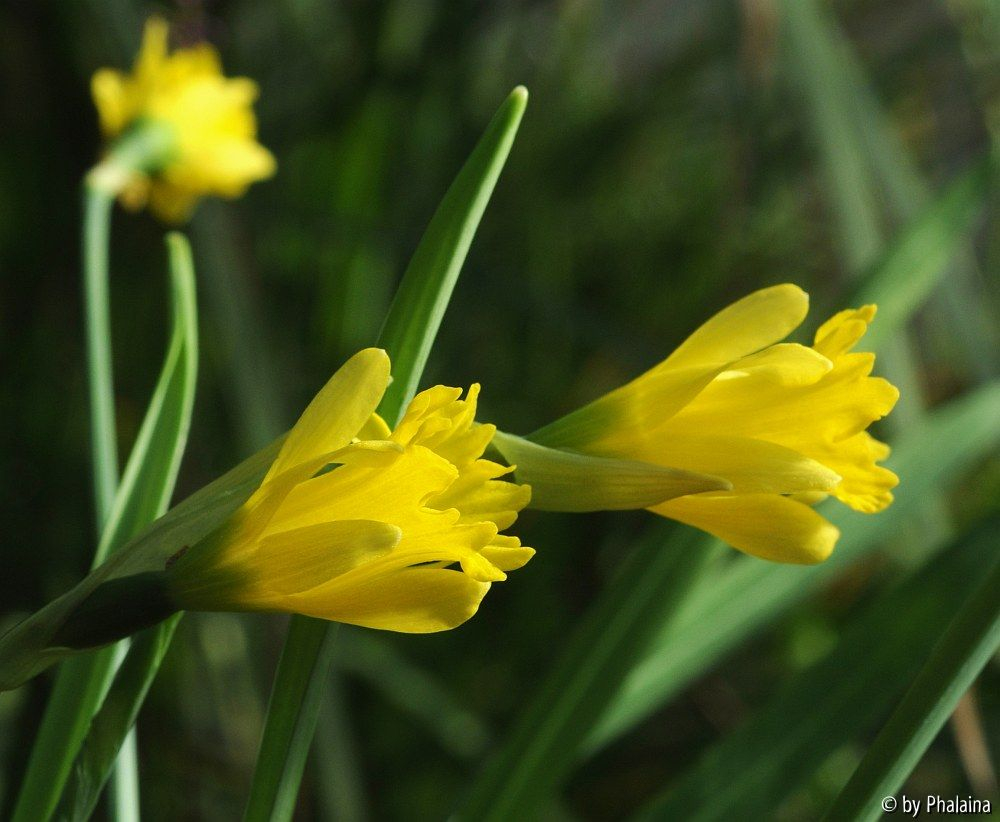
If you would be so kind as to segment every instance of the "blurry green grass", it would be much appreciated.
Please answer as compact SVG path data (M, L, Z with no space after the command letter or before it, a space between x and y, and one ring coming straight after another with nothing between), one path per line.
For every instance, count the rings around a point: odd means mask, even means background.
M854 262L845 257L836 194L800 96L807 74L784 61L767 2L645 2L622 9L609 1L513 6L395 1L364 6L237 0L222 7L158 6L221 45L228 68L260 80L262 138L279 156L280 175L237 204L206 208L192 231L201 275L203 361L192 439L179 482L182 493L199 488L284 426L345 355L374 339L398 277L445 188L498 101L518 81L532 89L532 109L475 242L427 372L426 382L484 383L483 414L513 431L529 431L653 364L716 308L756 287L793 279L825 310L842 307L853 273L920 210L912 181L917 172L926 197L983 154L987 146L981 61L969 63L944 5L923 0L837 3L833 7L863 62L861 70L909 172L880 171L875 197L880 234ZM77 578L90 555L85 404L75 256L76 184L98 145L85 84L94 67L128 61L146 4L49 3L0 9L0 57L15 92L0 102L0 327L4 328L0 404L7 427L0 481L8 521L0 601L27 611ZM424 638L376 637L390 652L379 666L346 665L342 687L364 795L373 818L442 818L478 765L374 683L401 657L498 740L526 700L558 647L649 522L645 515L528 516L519 519L519 534L541 551L523 573L492 591L480 615L456 633ZM282 621L209 617L182 629L139 724L145 800L151 818L177 810L179 796L203 818L231 818L242 805ZM786 682L877 593L886 571L865 564L822 589L736 650L577 772L564 801L582 819L620 812L627 796L650 799ZM148 263L161 231L150 219L118 215L112 269L119 405L127 451L151 389L162 344L162 294ZM970 392L995 362L995 344L957 333L954 315L933 306L918 313L914 381L933 405ZM44 683L35 683L22 699L23 710L0 714L0 755L7 786L19 780L19 756L37 721ZM996 461L985 454L944 506L960 499L961 529L996 509ZM944 734L930 753L937 773L917 770L914 786L963 793L967 785L954 749ZM996 325L996 280L958 292L958 310L981 311ZM994 753L1000 750L996 670L986 670L983 709ZM319 761L308 773L301 806L307 819L326 808ZM996 239L969 249L982 273L998 270ZM839 787L856 758L829 761ZM806 818L818 807L800 796L789 818ZM207 254L221 235L231 244L215 262ZM238 694L241 713L226 708L229 693ZM246 639L234 641L233 624L247 625Z

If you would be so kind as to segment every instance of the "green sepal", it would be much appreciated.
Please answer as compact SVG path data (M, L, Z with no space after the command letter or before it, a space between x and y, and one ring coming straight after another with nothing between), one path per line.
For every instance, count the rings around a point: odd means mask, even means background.
M531 499L528 507L546 511L581 512L604 510L628 510L646 508L676 497L710 491L727 491L732 489L731 483L719 477L637 461L598 457L567 450L546 447L517 436L497 431L491 443L515 469L515 480L531 486Z
M73 612L54 634L51 640L52 645L77 650L96 648L124 638L159 623L179 610L170 597L166 572L145 572L107 581L98 586Z
M112 196L117 196L136 175L151 175L160 172L176 159L178 152L178 139L175 127L166 121L144 118L135 122L112 143L105 157L87 174L86 186L103 191Z

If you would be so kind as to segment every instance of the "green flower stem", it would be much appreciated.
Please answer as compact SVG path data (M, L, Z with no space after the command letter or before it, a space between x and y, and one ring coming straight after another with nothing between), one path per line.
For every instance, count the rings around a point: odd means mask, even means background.
M267 719L245 816L246 822L263 822L291 819L311 742L316 726L332 658L337 625L321 620L295 616L291 620L268 709Z
M830 822L842 820L877 820L882 814L882 800L898 791L979 673L1000 646L1000 561L995 561L992 570L966 602L934 648L928 660L825 817Z
M108 278L108 255L111 214L114 201L113 189L104 178L92 174L85 183L82 246L84 285L85 329L89 393L93 489L97 531L99 537L111 511L119 480L114 402ZM113 670L116 649L106 648L92 654L67 660L57 675L30 758L13 817L14 822L27 822L47 818L54 809L77 749L84 735L92 714L105 695ZM106 557L107 541L99 540L92 567L96 567Z
M83 243L85 324L90 410L91 456L97 533L99 537L110 514L119 480L111 343L108 260L111 215L115 197L114 186L100 184L101 178L96 175L85 182ZM112 781L113 816L120 820L138 818L138 780L137 753L134 734L130 734L122 748ZM96 552L93 565L98 565L105 557ZM119 657L124 651L124 645L118 652Z
M393 380L378 410L386 421L394 425L413 396L473 236L507 158L527 102L527 91L519 86L507 97L444 197L408 265L380 336L380 344L389 352L393 365ZM332 629L328 622L294 615L276 674L245 818L250 822L290 819L317 719L332 651Z
M119 478L111 344L109 282L108 268L110 225L115 194L111 187L98 185L91 179L85 183L83 244L85 324L90 410L91 453L95 515L98 537L107 522L118 486ZM130 734L122 748L112 781L114 817L120 820L138 818L138 773L136 744L134 734ZM94 567L105 558L95 552Z
M193 269L187 244L181 235L171 235L169 243L174 313L172 338L161 375L124 473L124 477L95 556L95 566L126 543L166 509L174 486L190 422L196 375L197 332ZM13 822L37 822L50 819L92 719L105 697L117 660L116 648L111 647L67 659L61 664L32 749L13 816ZM119 812L125 819L138 813L137 797L133 791L120 794ZM125 772L125 778L134 779L134 773Z
M94 502L99 537L111 509L118 484L118 461L114 401L108 279L108 255L110 224L114 195L107 187L88 182L84 189L84 214L82 247L84 277L85 328L90 408L90 422ZM104 558L95 555L94 566Z

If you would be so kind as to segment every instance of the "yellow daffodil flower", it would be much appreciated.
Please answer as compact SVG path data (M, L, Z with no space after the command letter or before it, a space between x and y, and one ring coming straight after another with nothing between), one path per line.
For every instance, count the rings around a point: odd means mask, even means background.
M899 394L885 379L871 377L875 355L851 351L875 316L875 305L840 312L820 327L811 346L779 342L806 318L809 297L795 285L785 284L757 291L726 308L700 327L668 358L638 378L528 437L531 445L603 458L634 461L724 480L730 487L663 495L662 501L643 505L653 512L705 530L744 552L777 562L814 563L829 557L840 532L810 506L829 494L858 511L874 513L890 505L897 476L877 463L888 456L889 448L866 433L869 425L890 412ZM562 477L557 488L543 488L537 478L546 476L544 452L534 464L531 449L517 446L518 478L532 483L540 499L556 500L549 507L572 511L574 488L586 481L584 473L572 484ZM505 454L505 435L498 435L495 446Z
M206 194L232 198L242 195L250 183L270 177L275 171L274 156L256 141L256 120L251 106L257 95L257 85L248 78L225 78L217 52L208 43L168 53L168 26L163 20L154 17L146 25L142 45L130 76L111 69L99 69L92 78L92 94L99 116L101 129L109 147L109 158L91 173L91 183L108 188L130 207L139 208L147 202L159 218L174 223L188 218L197 200Z
M496 430L490 425L474 425L478 386L472 386L463 400L459 389L437 386L417 395L393 431L374 412L389 380L389 360L384 351L369 348L350 359L315 398L288 436L258 490L221 528L198 544L181 553L167 567L167 587L171 600L182 609L292 612L352 624L411 633L433 632L455 627L473 616L490 585L526 563L535 552L500 531L510 526L531 495L528 487L499 479L513 470L480 457Z

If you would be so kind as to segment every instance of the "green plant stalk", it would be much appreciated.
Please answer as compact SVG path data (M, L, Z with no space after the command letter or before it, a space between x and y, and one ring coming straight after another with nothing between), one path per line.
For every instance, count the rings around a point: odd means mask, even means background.
M108 269L110 224L115 195L106 188L85 181L84 186L84 224L83 239L85 326L90 412L91 456L95 515L98 538L107 520L117 491L119 476L111 343L109 281ZM134 736L130 736L123 748L114 776L112 805L115 817L122 820L137 818L138 796L138 777L137 754ZM91 683L99 703L107 683L107 676ZM111 661L111 668L127 646L123 644ZM99 564L103 557L95 554L93 566Z
M602 593L573 634L531 701L525 706L501 748L476 778L469 795L457 814L457 819L481 822L531 818L544 808L547 799L576 764L576 755L586 737L618 693L625 676L647 652L661 630L672 622L699 576L719 554L715 540L695 530L678 526L667 543L655 531L638 546L616 579Z
M118 462L111 349L108 259L110 224L114 195L102 187L85 182L82 251L84 267L85 330L88 374L94 505L99 537L110 512L118 484ZM95 555L94 566L104 558Z
M109 556L165 510L172 493L190 422L197 365L197 336L193 273L188 246L182 236L174 233L169 239L174 317L172 336L165 363L134 447L95 557L95 565ZM35 740L14 811L13 822L37 822L51 817L90 722L105 696L117 661L115 646L68 658L60 667Z
M527 102L527 91L519 86L506 99L441 202L407 268L380 335L379 345L387 349L393 364L393 380L377 410L386 421L395 425L414 393L476 229L506 161ZM248 822L290 820L317 719L333 649L330 623L323 621L294 615L277 669L245 817Z
M1000 646L1000 561L994 560L992 570L965 603L941 638L910 688L867 752L863 760L826 815L826 820L876 820L882 815L881 799L896 794L953 711L959 700Z
M104 188L85 182L83 256L84 260L86 331L94 505L98 537L107 522L118 486L119 474L110 323L109 268L110 224L115 195ZM138 819L138 776L137 749L134 734L130 734L123 747L113 774L111 803L114 817L120 820ZM111 657L110 668L115 667L128 645L124 641ZM104 558L95 554L93 566L99 564ZM107 686L107 678L103 676L103 687ZM96 705L104 697L100 692Z
M306 761L317 722L321 701L326 690L326 678L332 658L337 625L322 620L293 617L290 623L285 645L280 658L245 816L248 821L291 819Z

